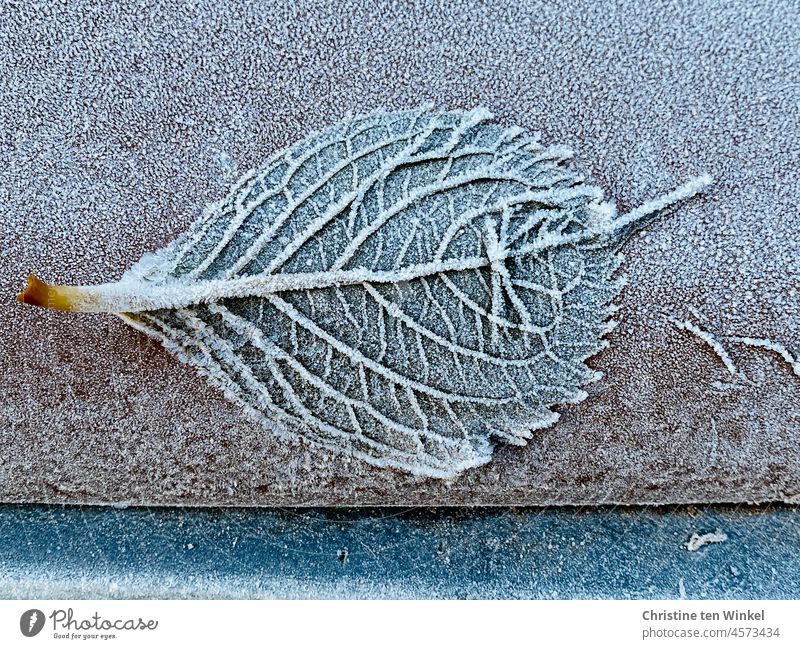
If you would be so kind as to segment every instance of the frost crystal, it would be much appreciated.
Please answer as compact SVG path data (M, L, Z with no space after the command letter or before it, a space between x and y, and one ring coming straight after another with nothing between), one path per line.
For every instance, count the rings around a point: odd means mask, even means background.
M656 212L701 190L710 180L703 177L618 219L613 204L603 202L603 194L561 164L571 154L562 147L545 148L517 130L491 124L486 111L436 113L425 109L394 113L378 112L348 120L298 142L240 180L225 200L211 207L178 241L139 262L118 284L84 288L75 309L119 312L131 325L155 337L268 428L290 433L376 464L434 477L448 477L491 460L493 439L522 446L535 430L552 425L558 417L551 407L583 400L582 386L598 377L584 362L602 348L619 282L611 277L619 263L618 248L627 235Z

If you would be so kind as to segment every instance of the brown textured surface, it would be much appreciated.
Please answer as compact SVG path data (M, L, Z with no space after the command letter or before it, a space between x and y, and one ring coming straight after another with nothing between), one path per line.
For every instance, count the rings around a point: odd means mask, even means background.
M777 355L726 341L723 336L767 338L800 352L800 182L800 64L800 15L793 3L741 2L722 9L703 2L690 13L669 2L583 8L561 1L545 8L502 1L486 8L456 3L443 14L422 4L405 10L364 2L280 10L265 7L234 10L213 2L183 10L178 2L31 6L0 1L0 182L2 254L0 264L0 501L97 502L185 504L451 504L745 501L790 500L800 492L800 378ZM447 484L380 469L266 434L167 352L112 317L45 312L13 301L31 270L52 283L94 283L116 278L143 253L161 247L188 226L205 204L219 198L240 174L286 144L337 120L348 110L409 107L425 101L444 107L489 106L506 125L520 125L575 149L580 166L625 210L705 170L719 180L710 193L672 211L625 247L628 284L621 297L620 325L609 337L612 347L591 362L607 376L590 387L590 399L562 410L562 421L521 448L499 448L492 463ZM719 338L745 378L734 378L704 342L670 324L669 318L689 319Z

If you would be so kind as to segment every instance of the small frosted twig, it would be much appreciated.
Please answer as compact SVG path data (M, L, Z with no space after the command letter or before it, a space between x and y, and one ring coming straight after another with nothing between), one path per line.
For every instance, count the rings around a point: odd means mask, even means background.
M670 322L680 329L692 333L709 346L713 350L723 363L732 376L739 376L739 373L735 365L725 349L719 341L710 333L701 329L689 321L679 321L673 318L669 318Z
M800 377L800 361L789 352L787 348L780 344L766 339L759 339L747 337L730 337L731 340L750 346L765 349L774 352L783 358L789 365L796 376Z
M729 537L719 529L715 530L717 531L699 535L694 533L686 544L686 547L689 552L693 552L704 546L711 543L720 543L726 541Z
M709 174L704 174L693 179L672 191L660 197L645 203L611 222L610 227L613 232L643 219L675 203L691 198L713 183L713 179Z

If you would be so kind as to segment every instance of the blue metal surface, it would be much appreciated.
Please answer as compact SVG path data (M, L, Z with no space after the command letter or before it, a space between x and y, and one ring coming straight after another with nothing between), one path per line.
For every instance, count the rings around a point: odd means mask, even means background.
M800 519L794 507L719 507L560 509L452 509L288 510L115 508L9 505L0 507L0 597L157 597L250 598L254 597L645 598L795 598L800 596ZM720 531L728 538L690 552L686 545L691 535Z

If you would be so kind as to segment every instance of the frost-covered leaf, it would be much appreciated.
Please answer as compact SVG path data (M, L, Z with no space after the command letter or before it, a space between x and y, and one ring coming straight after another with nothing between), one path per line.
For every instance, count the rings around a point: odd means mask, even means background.
M269 429L286 432L369 461L423 475L447 477L490 460L494 440L523 445L535 430L554 424L558 417L551 407L583 400L581 387L598 376L584 362L603 347L618 281L612 280L623 235L657 210L699 191L709 180L704 177L619 219L611 203L602 203L602 192L562 165L569 152L560 147L545 148L518 131L492 124L486 111L436 113L424 109L394 113L378 112L348 120L295 144L240 180L225 200L213 206L175 243L143 259L117 283L92 287L52 287L32 281L23 300L73 310L116 312L136 328L156 338Z

